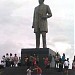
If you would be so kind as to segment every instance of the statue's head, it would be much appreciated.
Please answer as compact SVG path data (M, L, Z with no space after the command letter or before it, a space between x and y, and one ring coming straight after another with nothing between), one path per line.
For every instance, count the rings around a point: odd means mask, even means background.
M42 4L44 1L45 0L39 0L39 4Z

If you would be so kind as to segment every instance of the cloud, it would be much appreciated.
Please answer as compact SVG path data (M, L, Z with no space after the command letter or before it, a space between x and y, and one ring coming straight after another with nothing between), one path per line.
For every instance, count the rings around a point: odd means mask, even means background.
M15 5L12 3L10 3L12 2L7 0L3 2L0 6L0 11L1 9L0 16L0 23L4 22L8 22L9 19L12 11L15 9Z

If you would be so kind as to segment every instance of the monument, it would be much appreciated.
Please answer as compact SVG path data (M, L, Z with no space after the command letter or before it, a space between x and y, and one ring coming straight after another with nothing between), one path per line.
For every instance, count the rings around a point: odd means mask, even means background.
M36 36L36 48L39 48L40 44L40 34L42 34L43 48L47 48L46 41L46 34L48 31L47 18L50 18L52 15L51 11L49 6L44 4L44 0L39 0L39 4L36 8L35 6L34 12L33 23L32 28L34 28L34 32Z
M31 56L29 55L33 56L34 54L39 56L40 58L40 62L41 60L40 64L43 64L43 57L49 56L49 53L53 55L56 53L52 50L48 48L47 49L46 40L46 34L48 31L47 18L50 18L52 15L51 11L49 6L44 4L44 0L39 0L39 5L37 7L36 6L34 10L33 23L32 28L34 28L34 32L36 36L36 48L32 48L28 49L29 48L25 49L23 49L25 48L21 49L21 58L22 60L21 61L24 66L25 62L25 59L24 61L25 56ZM43 48L40 48L40 35L42 34Z

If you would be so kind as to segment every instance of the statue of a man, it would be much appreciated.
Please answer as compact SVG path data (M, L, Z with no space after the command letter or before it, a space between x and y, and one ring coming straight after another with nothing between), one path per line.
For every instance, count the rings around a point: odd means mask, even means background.
M40 44L40 34L42 34L43 48L47 48L46 43L46 33L48 32L47 19L48 17L49 19L52 15L51 11L49 6L44 4L44 0L39 0L39 5L36 7L35 8L34 12L33 23L32 28L34 28L34 32L36 36L36 48L39 48Z

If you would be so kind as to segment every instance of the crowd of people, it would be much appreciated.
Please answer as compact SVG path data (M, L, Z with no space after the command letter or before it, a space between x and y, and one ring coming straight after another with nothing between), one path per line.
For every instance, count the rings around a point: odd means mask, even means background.
M51 54L47 56L41 58L43 59L40 60L40 56L39 56L35 54L32 55L34 56L28 55L30 56L25 56L24 58L25 66L29 67L27 69L27 73L28 71L32 72L31 69L31 67L34 67L34 70L36 70L38 74L38 69L40 68L41 69L40 72L41 73L42 73L42 69L38 66L40 65L40 61L43 61L42 64L44 64L44 67L46 70L51 68L52 64L52 60L55 64L54 65L54 66L57 70L58 68L59 73L60 72L64 70L65 73L68 73L68 69L70 64L69 62L69 58L66 58L65 54L64 52L62 56L59 56L61 55L57 52L55 55L51 55ZM7 52L5 56L4 54L2 57L1 64L5 67L14 67L21 66L21 57L18 57L17 54L14 54L14 57L11 52L9 55ZM72 69L75 69L75 55L73 61L72 65ZM54 60L55 61L53 61L53 60Z
M53 58L54 58L55 66L55 68L59 68L60 63L62 63L62 66L66 60L64 52L62 58L57 51L57 53L56 54L52 56L51 54L48 56L42 58L44 61L45 68L46 67L50 66ZM30 66L33 65L34 65L34 66L39 64L40 60L39 62L39 56L38 56L34 54L33 56L25 56L25 64ZM69 61L69 58L66 59Z
M14 57L11 52L10 54L7 53L5 53L7 54L2 56L1 65L3 65L5 67L14 67L12 66L17 67L19 64L20 66L21 61L21 57L18 57L17 54L14 54Z
M64 71L64 73L68 74L69 64L70 66L69 59L68 57L67 59L64 52L62 56L60 56L58 52L57 52L54 58L55 58L55 68L58 68L59 73L60 72Z
M24 58L25 64L27 66L34 66L34 67L41 64L38 64L42 61L44 62L40 65L44 64L46 69L49 68L50 68L51 63L52 59L52 55L51 54L48 56L41 58L41 56L35 55L35 54L31 56L25 56L25 60Z
M57 52L55 55L51 55L51 54L48 56L42 58L44 62L43 61L44 65L44 66L46 70L50 69L52 64L51 65L53 57L54 59L55 64L54 64L57 71L66 73L67 74L68 74L69 64L70 66L69 59L68 57L67 59L64 52L62 56L59 56L61 55ZM26 55L25 60L26 65L28 63L27 67L28 65L29 68L28 69L32 69L30 67L34 66L34 68L38 66L40 62L41 61L37 60L37 57L38 57L39 60L39 57L37 56L35 55L33 56L27 57ZM74 64L73 68L75 68L75 58L74 56L73 66ZM31 65L28 64L31 63ZM37 64L37 62L38 62L38 63ZM29 70L27 70L27 71L28 71Z

